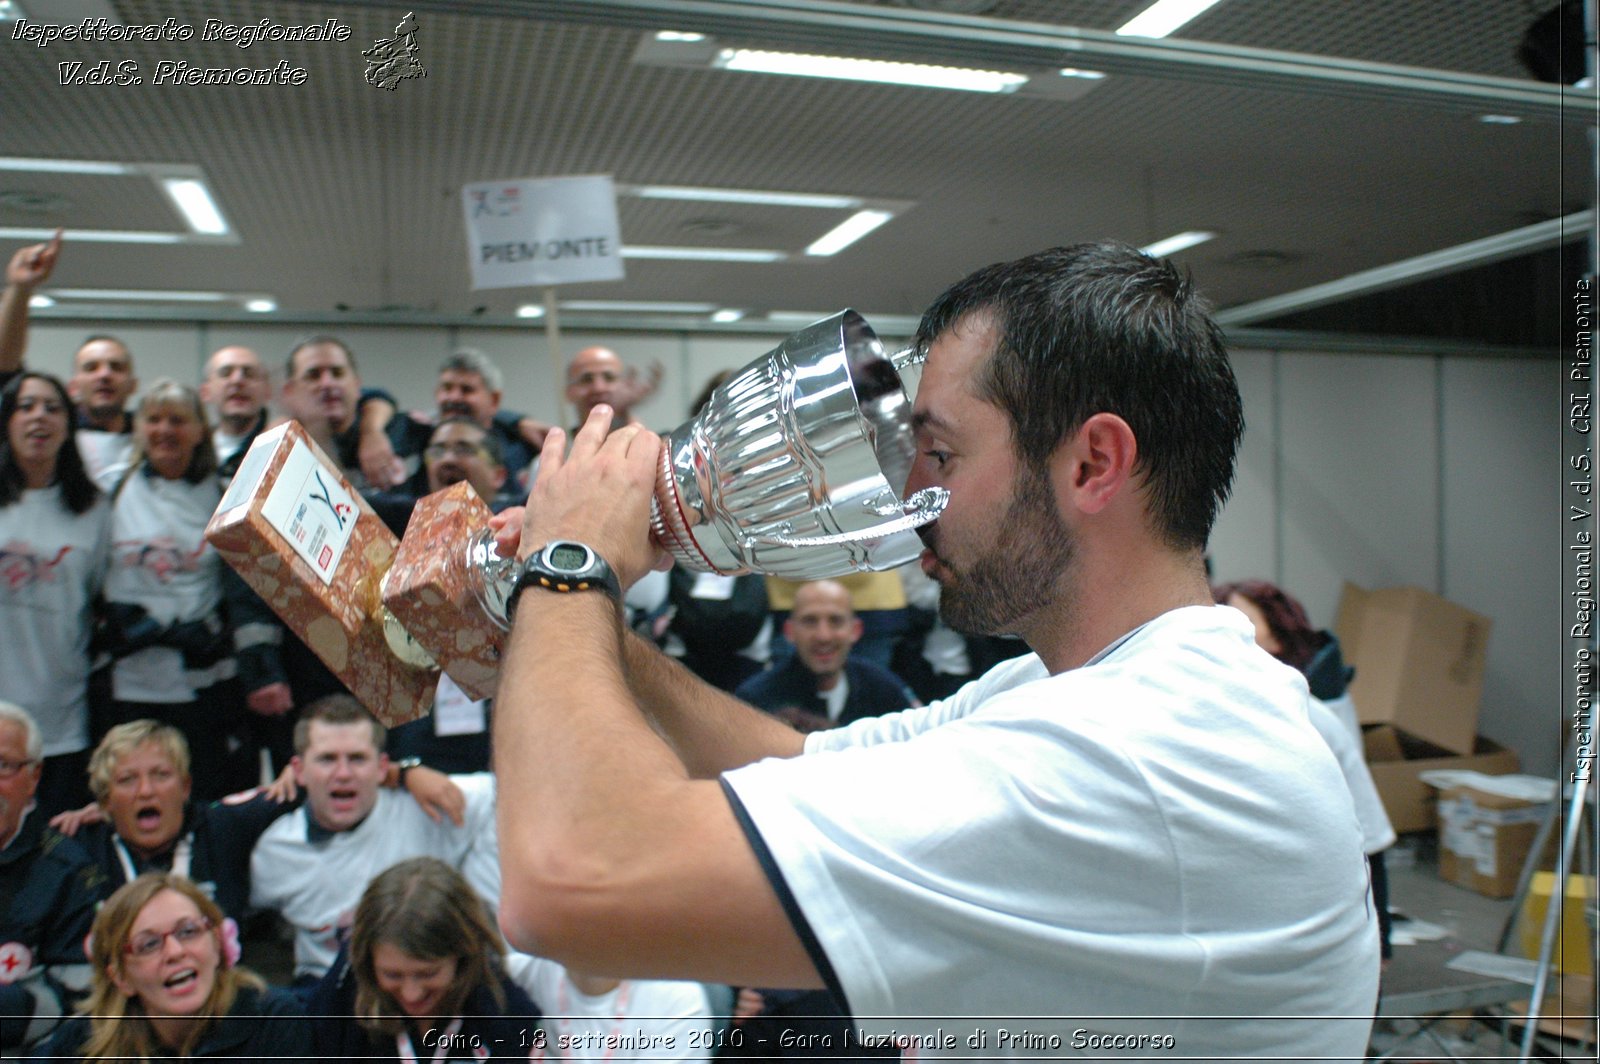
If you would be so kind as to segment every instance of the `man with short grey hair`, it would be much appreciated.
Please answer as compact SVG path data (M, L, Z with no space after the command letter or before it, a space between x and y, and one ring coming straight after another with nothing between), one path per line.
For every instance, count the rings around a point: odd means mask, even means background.
M414 411L396 420L390 434L396 451L403 459L422 455L437 425L450 417L469 418L494 436L499 443L508 477L520 485L522 475L539 451L550 426L518 412L500 409L504 378L498 366L482 351L462 347L446 358L440 366L434 395L436 404L435 412ZM419 468L409 486L418 496L427 492L426 473Z
M0 1036L0 1053L9 1056L17 1049L39 1043L58 1025L87 987L91 974L82 947L103 894L104 878L83 847L48 827L33 801L41 775L42 735L28 711L10 702L0 702L0 899Z

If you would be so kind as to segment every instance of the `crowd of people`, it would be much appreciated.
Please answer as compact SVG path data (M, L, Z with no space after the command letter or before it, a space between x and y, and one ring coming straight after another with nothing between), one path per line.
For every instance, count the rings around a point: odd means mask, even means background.
M213 1056L349 1058L601 1057L884 1057L904 1047L865 1040L856 1012L934 1014L983 949L960 934L964 906L1012 908L1015 924L982 923L984 943L1031 954L1025 927L1049 925L1050 949L1077 953L1095 991L1073 995L1062 976L1015 971L1016 1007L1139 1015L1151 1001L1186 1003L1179 1012L1250 1009L1265 981L1301 964L1283 1008L1359 1016L1365 927L1336 838L1311 854L1286 818L1357 811L1382 919L1382 850L1394 841L1361 765L1337 647L1278 589L1253 581L1213 591L1253 621L1261 648L1306 675L1299 688L1234 645L1241 623L1189 613L1195 562L1231 472L1237 413L1192 430L1220 458L1192 484L1150 489L1170 510L1148 519L1130 480L1158 475L1141 412L1079 416L1075 474L1050 466L1064 430L1031 408L1054 387L1015 367L980 378L975 351L1035 308L1005 304L1007 277L937 304L918 342L931 356L918 408L918 483L956 484L978 501L1017 480L1018 497L952 505L918 566L812 582L656 570L626 533L644 481L594 502L621 447L656 440L632 411L660 382L602 346L579 351L566 370L576 429L555 428L501 407L502 371L480 351L456 350L439 365L432 410L404 412L391 394L365 384L351 345L331 335L304 337L286 353L278 389L268 362L244 345L214 351L197 382L157 380L140 392L133 351L113 335L86 338L65 381L26 366L28 298L60 257L61 236L12 256L0 308L0 679L0 1049L52 1058ZM281 418L296 419L398 535L420 496L465 481L501 519L502 546L517 551L563 537L594 543L621 574L619 659L572 699L631 707L636 752L673 750L669 775L723 783L651 845L682 845L669 867L640 872L628 920L577 909L604 930L580 950L539 906L578 884L551 881L497 800L590 826L595 842L628 846L627 810L553 803L564 771L495 775L497 744L520 764L576 754L528 723L564 696L526 650L530 624L578 642L607 630L548 601L515 628L499 704L472 699L443 676L429 717L387 730L207 545L202 532L255 436ZM1275 904L1204 949L1240 970L1202 992L1196 925L1176 917L1137 942L1122 933L1190 888L1213 917L1231 906L1217 882L1194 880L1217 801L1173 780L1137 782L1143 764L1187 759L1201 778L1236 776L1258 789L1231 845L1285 849L1326 879L1312 899L1326 918L1314 927ZM1170 732L1169 679L1131 681L1134 695L1101 678L1106 658L1156 656L1193 643L1269 691L1241 714L1201 668L1195 705ZM993 792L1067 772L1078 794L1043 785L1028 833L1066 830L1092 859L1064 880L1051 859L999 885L1014 839L984 818L1011 815ZM1087 549L1130 570L1136 544L1163 564L1137 580L1151 609L1143 614L1091 583L1064 589ZM273 913L293 934L293 970L274 987L243 963L239 926ZM1165 836L1162 859L1188 862L1180 878L1110 841L1130 825L1129 847L1176 808L1194 837ZM673 805L651 784L661 760L600 765L592 781L632 779L653 823ZM1049 705L1095 704L1066 738L1021 708L1041 698ZM1086 624L1078 613L1042 616L1055 592L1129 623ZM1075 532L1046 512L1068 484L1085 519ZM699 928L748 928L750 941L719 956ZM1015 438L1030 475L1008 473L988 449ZM1195 757L1211 727L1246 750ZM1261 972L1224 955L1238 948L1282 954ZM1246 1048L1295 1046L1289 1035L1233 1035ZM637 922L670 902L679 933ZM836 844L876 817L854 858ZM1171 964L1160 981L1105 974ZM1129 714L1151 717L1132 748L1124 735ZM1103 875L1140 883L1139 898L1123 898ZM1318 1047L1351 1043L1332 1027L1310 1036ZM901 851L915 852L933 879L905 871ZM1265 735L1277 754L1242 770ZM827 774L871 749L871 768ZM1227 408L1225 365L1206 369ZM895 990L895 965L915 972L912 990ZM930 819L945 834L935 846L917 836ZM1292 788L1270 771L1298 758ZM641 927L679 946L665 957ZM1343 768L1350 791L1322 788ZM1304 702L1315 729L1290 719ZM1316 991L1330 977L1355 989Z

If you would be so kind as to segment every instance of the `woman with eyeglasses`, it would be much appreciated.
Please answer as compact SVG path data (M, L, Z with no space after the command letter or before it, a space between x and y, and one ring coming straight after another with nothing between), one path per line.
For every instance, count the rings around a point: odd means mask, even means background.
M43 764L36 799L41 818L82 805L88 796L85 783L90 744L88 678L90 670L91 604L98 592L108 557L109 508L88 474L72 434L72 404L62 382L46 374L22 370L0 392L0 594L0 669L5 697L27 709L43 735Z
M86 948L93 972L93 987L79 1014L57 1031L36 1059L147 1060L218 1058L270 1061L310 1057L310 1030L298 1001L287 992L270 990L256 974L237 965L237 928L190 880L168 873L149 873L118 889L98 913Z

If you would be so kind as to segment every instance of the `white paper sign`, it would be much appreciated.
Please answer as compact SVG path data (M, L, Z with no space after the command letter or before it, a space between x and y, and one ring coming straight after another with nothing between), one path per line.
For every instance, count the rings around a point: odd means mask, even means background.
M296 439L262 507L261 514L312 568L325 584L329 584L347 544L359 513L359 503L344 487L339 477L329 472L300 440Z
M604 175L483 182L464 185L462 193L473 289L554 285L573 282L621 279L624 275L613 179Z
M435 696L433 711L434 729L437 737L483 733L487 727L486 703L482 700L471 700L446 673L441 673Z

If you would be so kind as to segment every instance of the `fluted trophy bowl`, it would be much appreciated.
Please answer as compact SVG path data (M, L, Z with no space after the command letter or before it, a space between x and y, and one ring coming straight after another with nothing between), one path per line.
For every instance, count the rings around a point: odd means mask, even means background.
M847 309L791 335L775 349L737 372L713 392L705 409L670 434L663 447L652 512L652 533L657 543L689 570L734 575L752 571L801 581L892 568L915 559L923 548L914 529L935 519L949 499L942 489L930 488L903 499L901 494L915 456L908 399L899 370L915 359L909 351L890 357L863 317Z
M651 531L654 540L688 570L734 575L750 572L807 580L894 568L916 558L923 547L914 530L938 517L948 500L948 492L932 487L901 498L914 456L909 402L899 371L918 357L908 350L889 357L862 316L848 309L791 335L777 348L746 366L713 392L705 408L664 440L652 506ZM469 538L459 559L468 595L499 630L510 630L507 602L516 578L517 563L498 554L493 529L482 528Z

